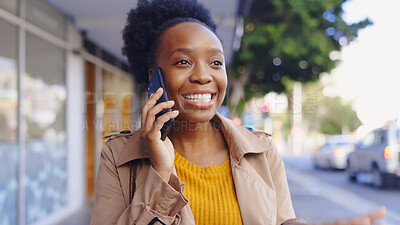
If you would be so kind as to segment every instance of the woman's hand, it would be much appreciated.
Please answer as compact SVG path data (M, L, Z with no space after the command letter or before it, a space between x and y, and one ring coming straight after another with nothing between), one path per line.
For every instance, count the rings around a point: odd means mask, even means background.
M333 222L325 223L322 225L372 225L385 224L383 223L376 223L379 222L377 221L386 217L386 208L384 207L382 207L377 210L371 213L358 217L350 219L340 220Z
M333 222L321 223L323 224L317 223L319 224L312 223L309 225L382 225L385 223L378 223L380 219L382 219L386 217L386 207L382 207L377 210L371 213L361 216L349 219L338 220ZM308 223L302 219L295 219L287 221L282 225L303 225L310 224Z
M171 175L174 164L174 148L171 141L168 137L163 141L161 139L161 134L160 130L165 122L173 118L177 117L179 113L177 110L166 113L156 119L156 115L164 109L170 108L174 105L174 101L163 102L156 105L157 100L161 97L164 90L160 87L149 99L147 103L144 106L141 112L141 127L139 130L143 145L142 147L146 150L150 158L150 161L153 167L167 183Z

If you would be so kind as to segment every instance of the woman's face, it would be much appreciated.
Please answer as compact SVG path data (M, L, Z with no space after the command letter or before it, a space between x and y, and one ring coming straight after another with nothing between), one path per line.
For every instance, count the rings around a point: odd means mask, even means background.
M182 22L166 30L161 37L156 61L157 65L161 68L163 75L169 99L175 101L175 105L173 108L179 110L180 113L177 119L196 122L207 122L214 116L224 99L227 86L227 76L225 68L225 63L222 46L219 40L214 33L202 25L194 22Z

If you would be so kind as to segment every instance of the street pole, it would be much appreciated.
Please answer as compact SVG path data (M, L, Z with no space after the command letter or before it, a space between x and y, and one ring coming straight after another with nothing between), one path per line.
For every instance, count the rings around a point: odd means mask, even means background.
M293 123L292 127L293 143L293 151L294 155L298 155L301 154L302 150L302 86L300 82L296 82L294 83L293 94Z

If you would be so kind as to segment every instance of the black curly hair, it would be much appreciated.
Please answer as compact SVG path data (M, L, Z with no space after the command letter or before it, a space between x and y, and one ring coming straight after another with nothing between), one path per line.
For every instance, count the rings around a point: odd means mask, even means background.
M131 69L138 83L148 83L148 71L154 64L159 38L164 31L177 24L183 22L196 22L201 24L208 28L215 33L216 31L216 26L210 14L210 11L201 4L195 0L139 0L136 8L130 10L123 32L123 40L124 44L122 48L122 52L127 58Z

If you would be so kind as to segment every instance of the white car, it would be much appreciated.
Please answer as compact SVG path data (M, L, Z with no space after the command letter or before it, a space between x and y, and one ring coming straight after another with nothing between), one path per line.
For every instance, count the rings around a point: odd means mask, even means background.
M393 123L385 127L373 130L364 137L359 144L356 145L356 149L350 154L348 158L347 173L351 181L356 181L357 175L361 173L366 173L371 175L373 185L378 188L386 188L400 184L400 127Z
M314 164L315 168L332 169L345 169L347 166L347 155L355 149L355 139L350 135L334 135L329 137L328 136L326 143L318 149L314 156Z

